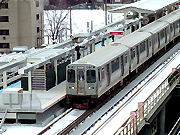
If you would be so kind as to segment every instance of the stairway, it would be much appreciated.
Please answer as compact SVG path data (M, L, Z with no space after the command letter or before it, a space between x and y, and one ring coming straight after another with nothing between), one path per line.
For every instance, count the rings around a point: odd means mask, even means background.
M46 73L44 69L36 69L32 71L32 90L46 90Z
M7 109L1 112L0 113L0 130L2 130L2 125L3 125L6 118L6 117L8 110Z

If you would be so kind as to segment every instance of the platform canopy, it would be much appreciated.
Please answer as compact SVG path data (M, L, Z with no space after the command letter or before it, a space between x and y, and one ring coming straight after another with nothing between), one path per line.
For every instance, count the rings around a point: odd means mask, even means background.
M110 10L109 12L112 13L125 13L129 11L133 10L137 12L144 13L154 13L161 9L166 8L170 6L176 5L176 3L180 2L177 0L141 0L143 1L139 1L134 3L128 4L124 6Z

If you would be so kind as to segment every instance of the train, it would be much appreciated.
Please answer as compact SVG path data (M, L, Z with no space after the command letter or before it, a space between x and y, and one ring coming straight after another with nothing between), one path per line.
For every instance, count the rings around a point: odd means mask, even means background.
M66 103L71 104L78 108L82 108L90 105L91 104L96 104L103 95L107 95L117 84L121 86L123 84L127 82L127 76L131 74L135 74L144 67L144 65L148 63L150 59L153 59L159 55L159 52L165 51L170 42L173 42L180 34L180 9L177 10L160 18L145 26L127 35L122 37L111 44L104 47L70 64L66 68Z

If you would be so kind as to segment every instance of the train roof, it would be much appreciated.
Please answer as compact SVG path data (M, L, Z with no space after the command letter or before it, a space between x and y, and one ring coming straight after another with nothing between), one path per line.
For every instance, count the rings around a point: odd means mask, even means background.
M103 65L109 62L111 58L111 60L112 60L121 54L127 51L129 49L125 46L123 46L119 44L113 44L106 46L88 55L87 56L80 59L74 62L73 64L84 64L82 63L86 64L86 63L94 65L98 67Z
M142 32L134 31L134 32L127 35L115 41L115 43L119 43L123 45L130 47L128 48L135 47L133 46L142 42L142 41L146 39L150 36L152 35L149 33L143 33L142 35Z
M160 18L159 20L161 21L165 21L169 23L171 23L179 19L180 17L180 9L176 10L175 11L171 13L166 15L166 16Z
M152 22L152 23L145 26L138 30L140 32L144 31L152 33L156 33L169 25L169 23L168 22L164 22L159 20L158 21Z

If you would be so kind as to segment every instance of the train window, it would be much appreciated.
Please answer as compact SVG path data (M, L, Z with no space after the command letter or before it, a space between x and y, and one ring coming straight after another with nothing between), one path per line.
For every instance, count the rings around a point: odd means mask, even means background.
M84 81L84 71L80 71L82 70L78 71L78 80L80 81Z
M176 29L179 28L179 21L180 20L176 21Z
M127 52L125 55L125 63L129 62L128 61Z
M104 74L105 70L103 66L102 68L101 73L101 80L105 78L105 72Z
M117 58L115 64L116 62L115 66L116 70L119 69L119 57Z
M118 58L112 61L111 64L112 69L112 73L116 71L118 68L119 70L119 56Z
M140 53L144 52L145 50L145 41L141 43L140 44Z
M98 69L98 76L100 82L100 69Z
M164 29L160 31L160 35L161 39L165 37L165 34Z
M170 24L170 32L174 31L173 30L173 24Z
M158 34L156 34L155 37L155 43L159 42L158 41Z
M132 60L135 56L135 49L133 49L135 48L131 49L131 58Z
M75 70L71 69L68 69L67 74L67 79L69 83L75 83Z
M111 63L112 74L115 70L115 64L114 59Z
M149 40L149 46L151 46L151 41L152 43L151 38L149 38L148 42Z
M87 83L95 83L96 81L96 74L95 70L87 70Z

